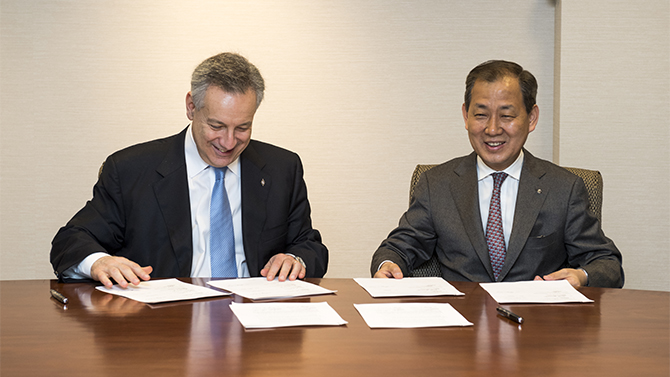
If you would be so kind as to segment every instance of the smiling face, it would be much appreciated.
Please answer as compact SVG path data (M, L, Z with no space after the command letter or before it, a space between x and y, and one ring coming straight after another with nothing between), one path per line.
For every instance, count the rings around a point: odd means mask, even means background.
M529 133L535 129L539 115L539 108L535 104L530 113L526 112L518 79L506 76L494 82L489 82L482 80L477 80L473 86L469 110L463 105L462 109L465 122L465 127L468 132L470 142L474 150L489 167L498 171L504 170L512 164L519 155Z
M240 156L249 143L251 135L253 118L257 107L256 94L251 88L244 93L229 93L215 86L210 86L205 93L202 109L196 109L190 91L186 97L187 116L192 122L193 136L200 156L205 163L218 168L227 166Z

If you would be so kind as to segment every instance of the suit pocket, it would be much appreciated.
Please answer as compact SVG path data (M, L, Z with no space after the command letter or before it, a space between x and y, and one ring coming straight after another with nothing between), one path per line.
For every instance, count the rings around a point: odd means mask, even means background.
M286 246L286 238L288 233L288 229L285 225L282 225L267 229L264 230L260 237L260 244L262 249L267 250L269 249L274 251L283 252Z
M528 239L525 246L526 249L544 249L548 248L552 245L560 241L561 239L559 232L555 232L548 235L542 235L544 234L536 235L531 235Z

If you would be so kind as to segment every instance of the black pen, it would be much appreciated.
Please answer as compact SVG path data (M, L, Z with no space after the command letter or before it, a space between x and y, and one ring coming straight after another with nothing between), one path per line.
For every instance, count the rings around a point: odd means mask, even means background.
M57 300L64 305L68 303L68 298L67 298L59 292L53 289L50 289L51 296Z
M524 320L523 319L523 318L507 309L501 307L497 307L496 309L499 315L500 315L510 320L519 324L522 324Z

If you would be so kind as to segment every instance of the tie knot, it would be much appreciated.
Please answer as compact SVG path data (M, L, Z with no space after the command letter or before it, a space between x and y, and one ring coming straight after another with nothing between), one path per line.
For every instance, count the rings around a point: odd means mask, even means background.
M494 187L498 187L498 188L502 185L503 181L507 178L508 174L503 172L498 172L500 173L494 173L492 174L494 181Z
M215 176L217 181L224 179L227 167L222 167L224 168L214 168Z

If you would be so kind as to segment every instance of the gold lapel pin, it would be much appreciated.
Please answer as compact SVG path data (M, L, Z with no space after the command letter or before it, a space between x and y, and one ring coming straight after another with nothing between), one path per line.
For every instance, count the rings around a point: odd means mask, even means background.
M261 182L261 186L265 186L265 180L263 179L261 179L260 184Z
M542 193L542 190L541 189L537 189L537 193L540 194Z

